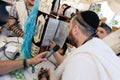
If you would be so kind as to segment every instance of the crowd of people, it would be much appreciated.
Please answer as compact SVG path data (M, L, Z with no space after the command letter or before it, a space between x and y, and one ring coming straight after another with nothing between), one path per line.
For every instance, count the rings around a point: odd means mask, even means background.
M64 50L65 46L59 50L55 52L54 56L57 62L58 66L55 72L53 80L119 80L120 72L120 63L119 58L112 49L111 47L106 44L103 40L106 36L110 36L108 35L113 33L112 32L111 26L110 26L104 21L100 20L98 16L95 12L89 10L83 11L79 11L75 9L71 9L70 12L66 10L70 7L66 4L63 4L59 10L58 9L57 15L61 15L69 17L70 19L68 26L67 35L67 39L65 43L67 47ZM9 3L2 0L0 2L0 23L1 29L5 28L5 26L9 27L12 25L17 24L16 28L21 30L25 35L24 29L24 25L27 19L35 4L35 0L25 0L17 1L13 4L12 2ZM26 59L14 60L0 60L0 77L15 70L23 68L24 70L30 66L33 65L41 64L42 66L41 62L47 61L48 59L44 57L50 52L48 51L44 51L46 52L42 52L35 56L31 58ZM51 76L49 68L48 69L44 68L41 68L38 74L38 80L51 80L50 76ZM54 46L59 43L57 43L51 40L49 40L50 44L50 48L54 48ZM12 34L8 33L10 35L6 37L13 36L18 36L13 29ZM8 12L5 8L6 6L10 6Z

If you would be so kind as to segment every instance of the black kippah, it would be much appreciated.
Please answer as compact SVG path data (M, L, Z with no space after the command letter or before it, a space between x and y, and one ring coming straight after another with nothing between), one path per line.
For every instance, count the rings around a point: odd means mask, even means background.
M98 16L95 12L89 10L81 12L81 15L84 21L90 26L94 29L96 30L99 24L99 20L100 21Z

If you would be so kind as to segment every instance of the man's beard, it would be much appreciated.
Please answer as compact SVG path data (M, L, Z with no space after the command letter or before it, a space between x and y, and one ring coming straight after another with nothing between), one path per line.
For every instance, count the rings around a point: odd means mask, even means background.
M71 32L70 33L68 36L68 43L76 47L77 47L77 42Z

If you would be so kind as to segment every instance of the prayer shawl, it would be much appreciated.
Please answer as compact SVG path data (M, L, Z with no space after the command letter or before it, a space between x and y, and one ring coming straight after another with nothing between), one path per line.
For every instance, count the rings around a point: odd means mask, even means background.
M86 54L90 55L94 63L95 63L98 70L97 70L99 74L98 76L100 77L97 79L102 80L119 80L120 78L119 79L120 75L120 60L108 46L103 42L99 39L98 38L95 38L91 39L91 40L87 42L83 45L72 51L71 51L70 55L68 55L60 65L56 71L56 79L54 80L60 80L60 78L63 74L64 76L64 70L66 66L69 62L75 55L79 56L79 54ZM78 62L80 60L79 58Z
M64 68L66 64L68 61L70 55L72 55L72 51L73 52L77 49L74 47L72 48L67 48L66 52L64 58L65 56L65 60L61 63L57 69L56 68L55 75L56 75L54 80L60 80L62 74L64 70Z
M24 0L16 2L16 4L15 5L18 13L18 17L21 25L21 29L24 30L24 25L26 21L28 16L25 4Z

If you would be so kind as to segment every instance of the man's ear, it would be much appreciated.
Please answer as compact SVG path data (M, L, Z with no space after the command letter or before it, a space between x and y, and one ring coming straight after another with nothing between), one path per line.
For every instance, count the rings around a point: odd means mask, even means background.
M79 29L78 25L75 25L72 31L73 31L74 34L78 33Z

